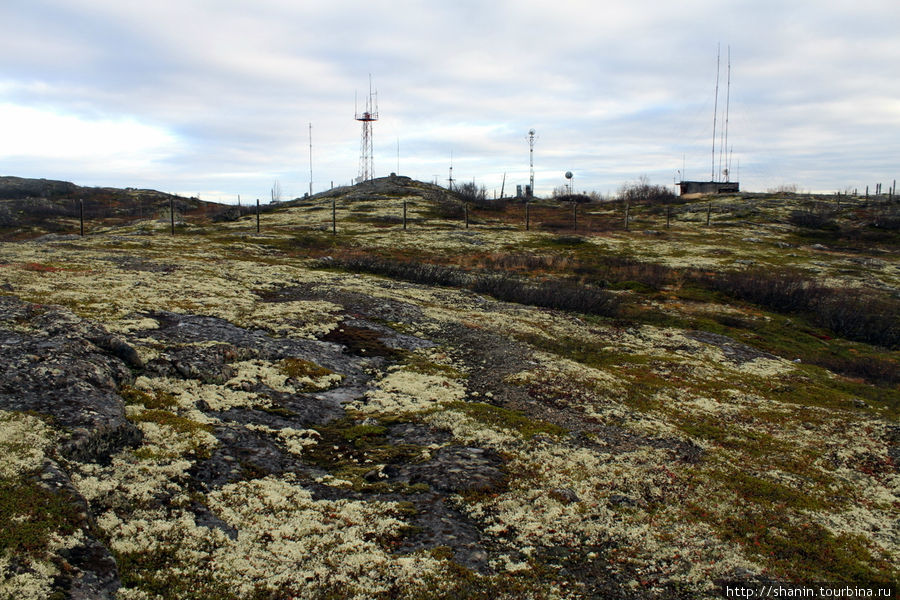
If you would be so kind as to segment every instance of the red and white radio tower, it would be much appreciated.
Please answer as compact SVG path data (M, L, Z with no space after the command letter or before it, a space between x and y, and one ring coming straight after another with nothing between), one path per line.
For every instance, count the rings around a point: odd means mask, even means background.
M378 120L377 97L377 92L372 91L371 74L370 76L370 88L366 103L365 111L361 113L357 112L355 106L355 120L362 122L361 148L360 153L359 174L357 180L358 183L372 179L374 176L373 159L373 144L372 123Z

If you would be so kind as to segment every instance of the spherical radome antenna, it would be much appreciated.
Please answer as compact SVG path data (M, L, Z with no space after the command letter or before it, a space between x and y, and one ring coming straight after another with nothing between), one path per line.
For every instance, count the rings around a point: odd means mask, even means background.
M565 174L565 178L570 180L573 178L573 174L571 171L567 171Z
M536 133L534 129L530 129L528 133L533 136Z

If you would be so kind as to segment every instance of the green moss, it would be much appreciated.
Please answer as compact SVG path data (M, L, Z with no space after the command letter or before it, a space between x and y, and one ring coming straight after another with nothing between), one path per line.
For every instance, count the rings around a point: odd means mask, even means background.
M153 597L165 600L235 600L239 598L228 585L216 581L213 577L196 575L187 577L177 569L181 562L177 555L177 548L167 544L164 548L138 553L114 553L123 587L140 589ZM264 598L271 597L261 586L251 598Z
M187 434L202 430L210 433L215 429L212 425L200 423L186 418L165 410L160 410L155 409L144 411L130 419L135 422L150 422L167 426L179 433Z
M143 405L146 409L159 410L171 409L177 406L177 401L171 393L157 389L153 394L128 386L124 386L119 390L119 394L128 405Z
M73 534L78 528L81 521L79 517L80 509L74 498L62 493L53 492L36 482L29 479L15 481L0 479L0 528L0 555L10 552L40 557L46 552L50 536L55 533L65 536Z
M805 510L820 510L826 508L825 503L820 501L806 492L796 490L778 482L738 471L728 474L724 479L724 484L744 500L750 502L769 506Z
M626 354L621 352L607 351L597 347L596 342L568 336L562 336L554 337L528 333L520 334L513 333L518 341L527 343L535 348L549 352L561 357L596 368L603 368L614 365L632 364L645 365L652 359L648 355Z
M457 369L451 366L437 363L429 360L421 355L414 352L406 351L401 351L405 370L427 375L441 376L452 379L462 379L467 376Z
M296 412L282 406L274 405L254 405L253 409L269 414L287 419L291 419L299 416Z
M384 425L378 424L360 423L352 416L348 416L314 428L320 435L318 443L305 449L304 460L326 471L335 478L350 481L355 491L409 493L415 493L425 490L411 489L407 484L389 484L381 480L368 481L364 477L379 465L408 463L418 461L423 448L415 445L391 443L386 436L388 430Z
M277 367L281 373L288 377L297 379L305 377L314 378L321 377L333 374L331 370L321 366L311 361L297 358L285 358L277 363Z
M531 418L520 412L480 402L468 402L458 401L447 404L445 408L458 411L475 420L488 426L514 432L524 438L530 438L540 433L556 436L565 436L568 432L560 426L541 420Z
M864 537L845 534L836 535L817 523L801 518L797 521L790 520L781 512L762 506L745 509L718 522L715 528L728 541L736 543L752 556L764 563L775 576L795 580L840 582L889 581L897 578L897 571L888 563L871 555Z
M779 441L769 434L749 428L744 428L728 423L720 418L694 415L681 415L675 418L679 428L690 436L712 442L723 447L740 452L748 458L761 458L788 451L787 445Z
M343 439L356 445L362 447L377 439L382 438L386 434L387 429L379 425L358 424L340 430L339 433Z

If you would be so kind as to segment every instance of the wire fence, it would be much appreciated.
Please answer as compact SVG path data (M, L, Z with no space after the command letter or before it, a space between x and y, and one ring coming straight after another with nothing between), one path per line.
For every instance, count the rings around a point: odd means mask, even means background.
M614 231L658 231L688 227L724 227L755 222L784 222L800 226L819 227L847 211L863 211L878 226L895 229L900 216L900 199L891 191L886 195L799 195L776 197L765 194L661 204L609 201L584 203L510 199L467 202L445 195L429 198L375 197L366 199L329 197L280 202L223 205L173 197L166 202L134 202L126 204L109 199L28 199L0 205L0 227L9 228L51 223L51 231L84 234L109 227L140 222L153 224L150 229L167 229L172 236L224 227L259 233L286 228L348 233L359 232L361 224L383 230L420 228L519 229L526 231L591 235ZM792 211L787 217L781 209L788 205Z

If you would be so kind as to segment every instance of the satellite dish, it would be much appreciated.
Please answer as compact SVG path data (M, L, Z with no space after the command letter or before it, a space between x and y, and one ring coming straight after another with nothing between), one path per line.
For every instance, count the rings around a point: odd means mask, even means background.
M535 135L535 133L536 133L534 129L530 129L529 131L529 135Z
M573 178L573 174L571 171L567 171L565 174L565 178L570 180Z

